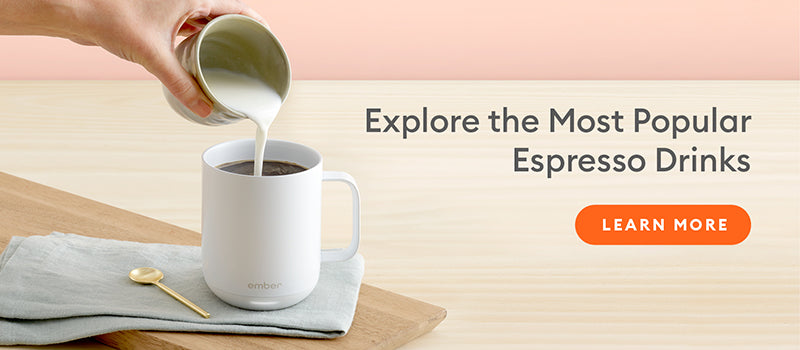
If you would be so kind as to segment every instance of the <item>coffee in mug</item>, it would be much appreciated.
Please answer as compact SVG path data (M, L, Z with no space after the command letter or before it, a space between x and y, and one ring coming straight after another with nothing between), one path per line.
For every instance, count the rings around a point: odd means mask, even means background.
M265 160L262 164L262 171L261 176L275 176L292 174L307 170L305 167L291 162ZM216 167L225 171L242 175L254 175L254 169L255 161L251 160L243 160L226 163Z

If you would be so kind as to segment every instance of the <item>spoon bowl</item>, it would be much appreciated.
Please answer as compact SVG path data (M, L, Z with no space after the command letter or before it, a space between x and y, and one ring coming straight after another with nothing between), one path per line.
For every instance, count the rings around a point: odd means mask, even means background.
M135 282L143 284L153 284L163 279L164 275L160 270L150 267L142 267L132 270L129 274L129 278Z

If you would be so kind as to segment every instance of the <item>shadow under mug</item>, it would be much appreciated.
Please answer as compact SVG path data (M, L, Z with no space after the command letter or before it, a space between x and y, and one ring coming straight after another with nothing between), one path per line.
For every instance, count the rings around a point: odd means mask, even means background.
M214 294L227 303L242 308L258 310L274 310L294 305L308 296L317 284L321 261L344 261L354 256L358 248L360 236L360 201L358 188L353 178L348 173L322 170L323 159L319 152L301 144L277 140L267 140L265 159L296 163L308 169L294 174L271 176L242 175L221 170L216 167L229 162L253 159L254 139L230 141L214 145L202 154L202 262L205 281ZM339 181L348 184L352 194L352 238L348 247L341 249L321 250L321 185L323 181Z

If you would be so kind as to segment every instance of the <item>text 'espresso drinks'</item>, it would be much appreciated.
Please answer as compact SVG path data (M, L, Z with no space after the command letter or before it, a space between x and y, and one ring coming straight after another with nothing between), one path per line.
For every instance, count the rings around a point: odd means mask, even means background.
M264 159L264 149L266 144L268 129L279 112L282 102L281 96L271 87L262 81L246 75L229 71L224 69L217 68L204 70L203 73L206 83L217 99L224 103L231 109L241 114L251 120L257 125L256 140L254 155L254 170L253 175L260 176L262 172L262 166Z

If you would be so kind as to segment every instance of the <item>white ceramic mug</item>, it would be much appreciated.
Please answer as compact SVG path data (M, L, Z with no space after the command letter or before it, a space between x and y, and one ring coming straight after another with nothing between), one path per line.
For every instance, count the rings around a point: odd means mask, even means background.
M232 305L247 309L268 310L284 308L298 303L310 294L318 281L321 261L342 261L354 256L358 248L360 233L360 202L358 189L353 177L344 172L324 171L322 155L310 147L286 141L268 140L264 159L291 162L308 169L289 175L269 176L242 175L221 170L216 167L229 162L253 159L254 139L223 142L211 147L202 154L202 257L204 278L209 288L222 300ZM352 192L353 233L349 246L343 249L321 250L321 185L323 181L340 181L348 184Z

